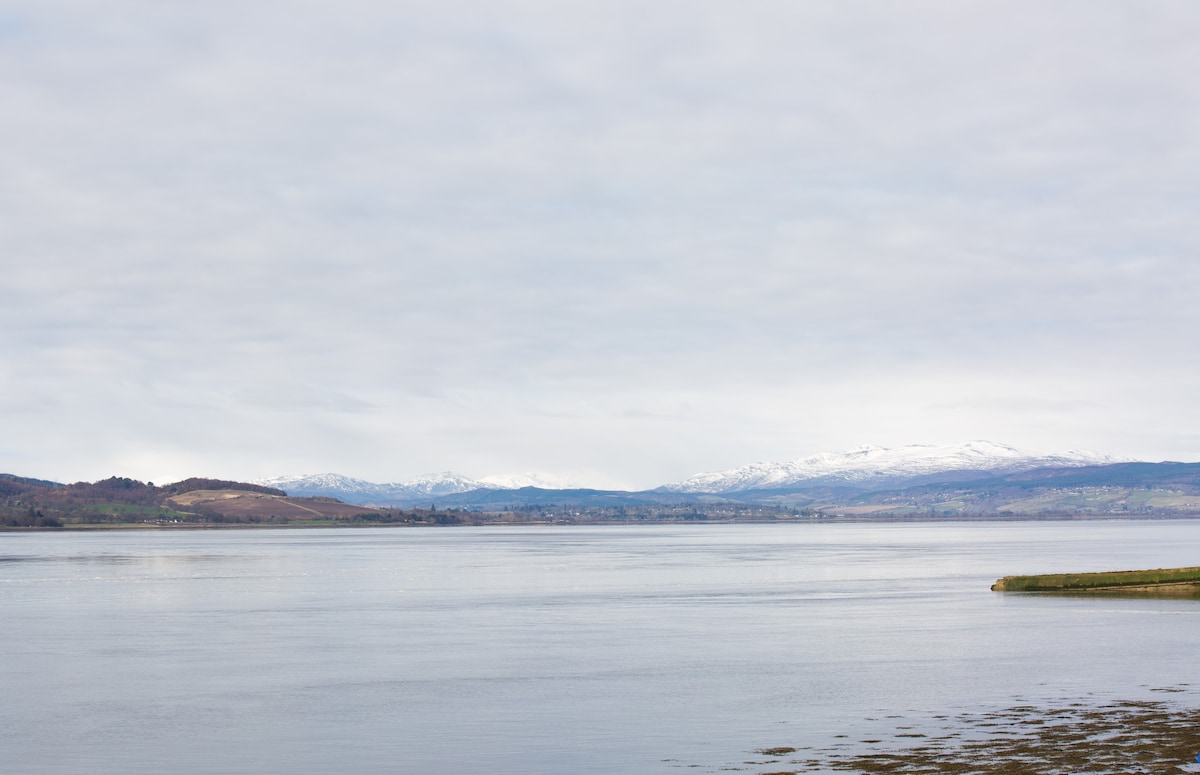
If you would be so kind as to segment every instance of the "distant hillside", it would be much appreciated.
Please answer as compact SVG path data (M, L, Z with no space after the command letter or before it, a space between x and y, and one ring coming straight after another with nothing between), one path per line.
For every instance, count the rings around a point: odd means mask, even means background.
M483 489L495 489L495 486L450 472L427 474L405 482L379 484L334 473L299 476L281 476L260 480L258 484L280 489L294 496L333 497L351 503L380 507L410 506L429 503L432 499Z
M544 485L554 479L546 475L494 476L474 479L450 472L423 475L407 481L379 484L334 473L264 479L257 483L282 489L293 495L336 497L350 503L390 508L421 506L436 503L477 508L499 508L506 505L563 502L600 506L620 503L655 504L723 500L752 503L760 492L769 500L781 494L809 493L821 501L820 491L834 498L872 491L951 481L966 481L1039 469L1095 466L1126 462L1103 453L1074 451L1048 455L1031 453L986 440L953 445L913 445L891 449L869 445L840 453L826 453L790 461L757 463L722 472L697 474L684 481L635 492Z
M0 527L52 527L61 525L235 523L265 524L368 523L441 524L548 521L664 521L826 518L996 518L1200 516L1200 463L1085 462L1109 457L1078 453L1037 458L987 441L952 447L869 448L786 464L763 464L687 480L695 487L667 486L645 491L495 487L452 474L432 475L398 485L378 485L337 475L292 478L299 487L290 491L266 484L195 478L161 486L120 477L72 485L0 473Z
M534 487L524 487L515 489L499 489L485 488L438 498L437 503L445 507L462 507L474 509L503 510L519 510L550 505L597 508L614 508L624 506L650 506L689 503L697 501L696 497L656 491L641 491L637 492L587 489L550 489Z
M835 495L815 490L758 491L743 494L754 502L801 506L827 513L855 515L1013 516L1200 516L1200 463L1129 463L1067 468L1055 467L963 480L947 479L926 481L902 487L844 491Z
M9 474L0 474L0 504L10 501L14 503L20 503L25 495L29 493L46 491L52 488L63 486L56 483L14 476ZM2 505L0 505L0 516L3 516Z
M228 489L212 489L190 490L169 496L164 503L172 509L197 515L215 522L262 522L279 524L301 521L346 520L362 515L379 515L379 510L351 504L328 498L298 498L260 491L268 488L258 490Z
M894 473L851 480L843 477L816 477L777 487L735 490L716 493L660 489L634 492L613 490L524 488L514 489L483 488L436 497L424 496L407 499L406 507L417 504L482 511L529 511L552 507L599 510L650 509L687 504L742 504L806 510L814 513L889 517L951 516L988 517L1200 515L1200 464L1127 462L1088 466L1073 460L1073 465L1027 469L1015 465L1016 471L983 471L957 468L900 475Z
M285 524L300 521L343 520L361 515L380 516L380 510L345 503L331 498L295 498L278 489L255 484L200 478L192 478L162 486L121 477L115 477L92 483L65 484L0 474L0 525L10 527L59 527L69 525L227 523L268 523Z
M663 491L725 494L764 490L783 490L821 486L848 486L873 489L948 478L970 479L985 475L998 475L1051 467L1082 467L1124 462L1103 453L1075 451L1051 455L1031 454L1006 445L986 441L974 441L955 445L912 445L893 449L871 446L865 446L840 453L825 453L791 461L757 463L726 471L698 474L682 482L663 486Z

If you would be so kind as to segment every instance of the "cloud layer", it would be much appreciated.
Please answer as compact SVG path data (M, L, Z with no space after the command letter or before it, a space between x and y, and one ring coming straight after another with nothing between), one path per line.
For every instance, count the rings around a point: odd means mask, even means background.
M0 142L0 294L1 470L71 480L119 473L161 480L190 475L254 476L332 470L386 482L445 468L476 476L526 470L591 472L598 484L644 486L761 459L784 459L866 443L893 445L991 438L1044 452L1083 446L1150 459L1200 457L1192 341L1198 326L1200 150L1200 10L1188 2L944 3L540 3L273 3L14 2L0 18Z

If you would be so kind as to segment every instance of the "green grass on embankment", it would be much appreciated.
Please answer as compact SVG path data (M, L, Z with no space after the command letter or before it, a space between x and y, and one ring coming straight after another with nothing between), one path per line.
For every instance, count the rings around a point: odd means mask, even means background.
M1054 574L1023 576L1007 576L998 580L991 588L996 591L1063 591L1105 589L1181 584L1200 584L1200 567L1069 574Z

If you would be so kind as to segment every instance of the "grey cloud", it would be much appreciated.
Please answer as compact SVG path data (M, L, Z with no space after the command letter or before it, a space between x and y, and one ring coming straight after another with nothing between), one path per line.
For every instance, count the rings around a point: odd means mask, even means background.
M1032 390L1071 390L1086 402L1112 362L1152 377L1179 357L1200 321L1188 294L1196 285L1197 120L1200 15L1187 4L1151 2L1133 14L1121 3L841 4L583 3L426 4L355 2L333 9L260 3L172 6L123 0L104 8L69 2L17 3L0 38L0 91L13 119L0 126L0 244L4 374L25 374L64 407L63 422L102 424L109 401L136 445L158 433L137 411L159 405L189 428L200 422L177 402L229 414L269 457L290 437L355 465L397 465L384 479L476 461L475 475L543 467L607 468L604 422L640 441L649 414L657 432L688 438L656 464L673 478L720 466L703 456L723 446L816 452L908 433L907 444L950 427L937 410L947 377L1015 371L1030 375ZM926 398L879 395L879 416L868 424L813 380L870 381L882 392L896 372L929 374ZM345 450L320 442L334 420L280 420L286 406L370 417L376 426L347 424ZM425 462L412 451L378 464L349 450L385 450L399 433L424 438ZM780 423L742 410L747 399L795 417ZM518 427L530 435L519 462L503 458ZM993 404L994 417L1020 417L1024 399ZM818 432L817 402L846 427ZM1037 448L1038 431L1030 426L1006 442ZM121 386L85 395L75 386L91 379ZM756 393L763 385L799 396L793 403ZM886 431L888 411L912 416L907 425ZM672 397L702 389L689 414Z

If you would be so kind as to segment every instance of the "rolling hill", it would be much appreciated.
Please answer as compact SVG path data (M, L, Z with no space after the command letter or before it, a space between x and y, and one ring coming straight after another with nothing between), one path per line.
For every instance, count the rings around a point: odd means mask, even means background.
M282 490L249 483L193 478L162 486L121 477L114 477L94 483L62 484L0 473L0 524L10 527L58 527L63 525L240 523L255 524L283 524L350 519L360 515L381 515L380 510L327 498L292 497Z

